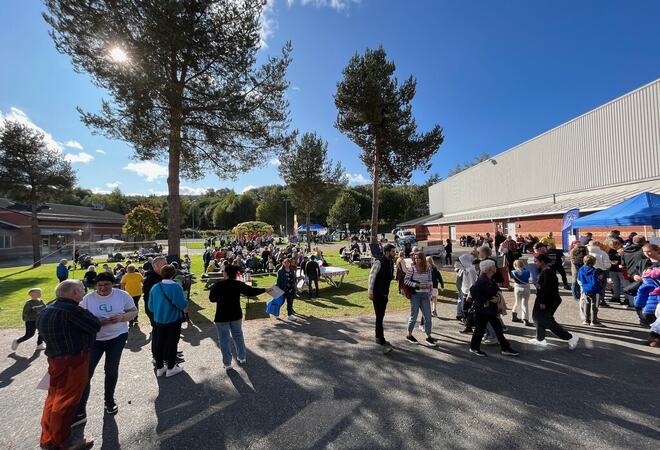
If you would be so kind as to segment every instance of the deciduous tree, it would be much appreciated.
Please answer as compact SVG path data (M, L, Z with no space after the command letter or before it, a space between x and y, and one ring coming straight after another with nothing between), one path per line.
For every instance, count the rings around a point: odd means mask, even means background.
M360 208L358 203L349 192L342 192L335 201L329 212L328 221L329 224L342 229L348 224L350 230L354 230L358 227L360 220Z
M152 238L158 234L162 228L159 216L159 211L155 210L144 205L139 205L131 210L126 216L126 221L122 231L130 236L146 239Z

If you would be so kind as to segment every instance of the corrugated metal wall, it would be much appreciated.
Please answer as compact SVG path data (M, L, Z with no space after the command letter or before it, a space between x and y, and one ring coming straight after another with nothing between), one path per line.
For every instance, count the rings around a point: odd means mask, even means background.
M660 178L660 79L492 158L497 164L484 162L429 188L430 214L443 213L445 214L536 198L549 197L555 194L586 190L638 181Z

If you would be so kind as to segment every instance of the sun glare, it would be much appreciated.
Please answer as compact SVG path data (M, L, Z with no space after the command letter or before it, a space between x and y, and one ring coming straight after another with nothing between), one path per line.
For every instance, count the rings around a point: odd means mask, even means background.
M111 58L113 62L119 63L123 63L127 61L128 60L128 56L126 52L122 49L118 47L116 47L110 50L110 58Z

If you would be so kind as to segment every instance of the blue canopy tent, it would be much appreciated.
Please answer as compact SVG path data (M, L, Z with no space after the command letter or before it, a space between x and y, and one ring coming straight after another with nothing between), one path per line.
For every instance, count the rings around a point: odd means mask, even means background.
M584 217L579 218L573 221L571 227L575 229L591 227L604 227L645 225L653 227L655 229L660 229L660 195L655 194L648 192L644 192L611 207Z
M309 228L311 232L322 232L327 231L327 228L319 224L310 224L310 228ZM298 233L305 233L307 230L305 223L302 225L297 228Z

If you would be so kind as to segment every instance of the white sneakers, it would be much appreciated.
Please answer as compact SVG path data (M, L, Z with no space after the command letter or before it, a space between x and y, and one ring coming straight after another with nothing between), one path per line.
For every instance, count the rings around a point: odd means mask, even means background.
M166 366L161 367L163 368L157 369L156 370L156 375L157 377L161 377L166 374L167 370L168 370Z
M541 341L540 341L535 338L531 338L533 339L529 339L528 342L533 345L536 345L542 347L547 347L547 342L545 339Z
M237 358L238 363L240 364L244 364L246 363L246 359Z
M184 372L184 368L178 365L176 365L171 369L167 369L165 377L170 377L178 374Z
M36 349L39 350L45 350L46 348L46 344L42 342L41 344L37 345Z
M576 335L573 335L571 339L568 340L568 346L570 350L574 350L577 346L579 339L580 338Z
M18 339L14 339L11 344L11 347L12 351L16 351L18 347L19 343L18 344Z
M293 315L290 315L286 318L290 321L293 321L297 318Z
M231 369L232 368L232 364L231 363L227 365L224 365L224 369L227 370Z

